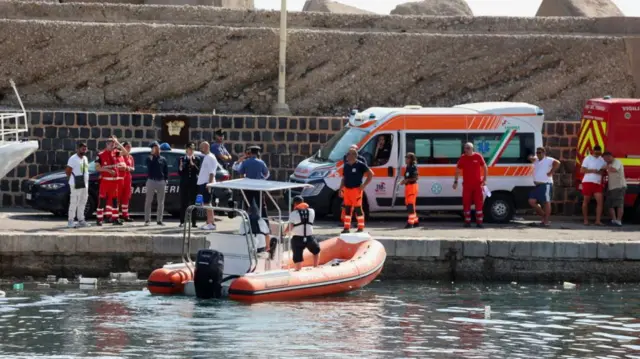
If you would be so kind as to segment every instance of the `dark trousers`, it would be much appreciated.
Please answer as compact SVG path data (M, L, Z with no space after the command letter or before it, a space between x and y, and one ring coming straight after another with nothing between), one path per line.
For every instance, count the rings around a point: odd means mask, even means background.
M249 203L248 213L252 212L251 211L251 206L252 206L254 202L256 207L260 206L260 191L244 191L246 197ZM268 200L267 196L263 194L262 199L262 206L261 217L263 218L267 218L267 212L266 201Z
M186 211L189 206L195 204L196 197L198 193L198 186L195 182L188 184L180 184L180 190L179 188L181 204L180 219L180 224L185 222ZM192 213L192 226L196 226L196 217L197 211L194 210Z

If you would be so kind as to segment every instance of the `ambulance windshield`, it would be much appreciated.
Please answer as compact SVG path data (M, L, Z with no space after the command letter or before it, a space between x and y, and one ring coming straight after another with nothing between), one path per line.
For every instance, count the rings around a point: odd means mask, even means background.
M349 148L351 146L355 144L359 144L364 137L368 134L368 131L356 128L346 127L336 134L317 152L313 158L319 161L323 161L337 162L343 159Z

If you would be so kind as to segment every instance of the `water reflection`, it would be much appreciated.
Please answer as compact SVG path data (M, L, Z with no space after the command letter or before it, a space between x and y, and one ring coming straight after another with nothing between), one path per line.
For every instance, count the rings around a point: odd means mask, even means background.
M394 358L398 357L535 358L640 358L640 285L596 285L567 290L555 286L506 284L489 285L424 282L378 282L361 291L346 295L300 302L267 303L248 305L223 301L203 301L181 297L152 297L146 291L105 292L55 291L7 292L8 298L0 298L0 358L25 358L67 356L78 357L255 358Z

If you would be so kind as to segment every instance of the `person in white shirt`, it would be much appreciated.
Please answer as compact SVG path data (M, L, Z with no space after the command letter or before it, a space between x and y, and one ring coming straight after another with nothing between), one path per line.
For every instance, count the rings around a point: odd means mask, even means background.
M309 250L313 255L313 266L317 267L319 263L319 259L320 247L318 242L313 236L313 223L315 219L315 212L308 205L300 195L293 198L293 210L290 215L289 221L292 234L291 242L292 256L296 271L301 271L303 262L303 253L305 248Z
M602 156L606 163L605 169L607 172L608 178L607 185L606 204L608 208L611 219L611 224L617 226L622 226L622 218L624 213L625 199L627 185L625 175L624 167L621 161L615 158L611 152L605 151Z
M206 186L210 183L215 183L215 176L219 164L215 156L210 151L210 145L207 141L200 143L200 149L204 156L198 177L197 183L198 187L198 193L203 196L203 203L210 204L215 200L212 195L212 190ZM215 230L216 228L213 210L209 209L207 212L207 223L200 228L204 230Z
M77 152L69 158L65 171L70 189L70 199L68 215L68 228L75 228L76 226L83 227L88 227L89 225L85 220L85 209L88 198L89 172L89 164L86 156L87 146L83 143L77 144ZM76 225L74 220L77 216L78 224Z
M588 214L588 206L592 197L595 198L597 204L595 224L602 227L601 218L603 207L603 195L602 176L605 171L606 163L602 157L602 148L596 145L593 149L592 154L584 158L580 170L582 174L584 174L582 181L582 191L583 197L582 209L584 225L589 225Z
M534 187L529 194L529 203L531 207L535 209L536 213L542 218L541 222L541 226L548 226L551 212L551 205L553 190L553 175L560 166L560 161L554 158L546 156L546 150L542 147L536 148L536 154L529 157L529 159L533 164L534 170L533 177Z

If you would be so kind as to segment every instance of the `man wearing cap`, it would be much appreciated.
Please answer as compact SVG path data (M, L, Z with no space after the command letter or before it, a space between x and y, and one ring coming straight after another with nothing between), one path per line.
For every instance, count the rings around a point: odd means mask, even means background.
M67 166L65 169L70 189L70 198L68 216L68 227L72 228L76 227L74 220L77 216L78 222L77 227L89 227L85 220L85 208L88 197L89 171L89 166L87 156L86 158L87 147L85 143L78 143L76 153L68 159Z
M304 200L300 195L293 198L293 209L289 217L290 227L292 234L291 242L292 256L296 271L301 271L303 262L303 253L305 249L309 250L313 255L313 266L317 267L319 263L319 255L321 250L318 242L313 236L313 225L315 218L315 212Z
M131 174L135 169L133 157L131 156L129 152L131 148L130 144L126 141L120 144L115 136L112 137L114 143L115 151L120 171L119 172L120 177L118 177L118 199L120 207L122 220L126 222L133 222L129 215L129 205L132 193L132 179Z
M163 220L164 209L165 189L169 178L168 173L168 165L166 159L160 155L160 146L158 142L154 142L150 145L151 149L151 155L146 159L147 175L145 202L145 226L150 225L152 203L153 203L154 196L157 196L157 209L156 220L158 225L164 225Z
M114 149L114 141L110 137L106 142L104 150L99 153L96 162L96 171L100 173L99 188L99 202L97 208L97 225L102 226L103 220L111 221L112 217L116 220L112 221L114 225L122 225L122 223L118 218L118 179L120 170L118 161L117 161Z
M223 142L226 134L220 129L214 132L215 143L211 145L211 152L215 155L218 162L224 166L231 162L232 158L230 154L225 147Z
M249 146L250 156L238 165L237 172L244 176L246 178L258 180L266 180L269 176L269 171L264 161L258 158L261 150L259 146ZM244 191L250 206L254 202L259 205L260 199L260 191ZM266 203L263 197L262 206L262 214L263 218L267 218Z
M215 183L215 177L219 164L215 156L210 151L211 145L205 141L200 144L200 150L204 155L198 176L197 182L198 190L198 194L202 195L203 199L203 203L209 205L214 200L211 189L207 185L211 183ZM207 230L215 230L216 228L214 215L214 211L208 208L207 213L207 223L200 229Z
M180 215L180 226L182 227L185 222L185 216L187 208L195 203L198 191L198 186L197 184L201 163L200 159L194 154L195 148L195 144L191 142L186 145L186 154L179 159L180 189L181 208ZM192 215L192 226L196 228L196 216Z

